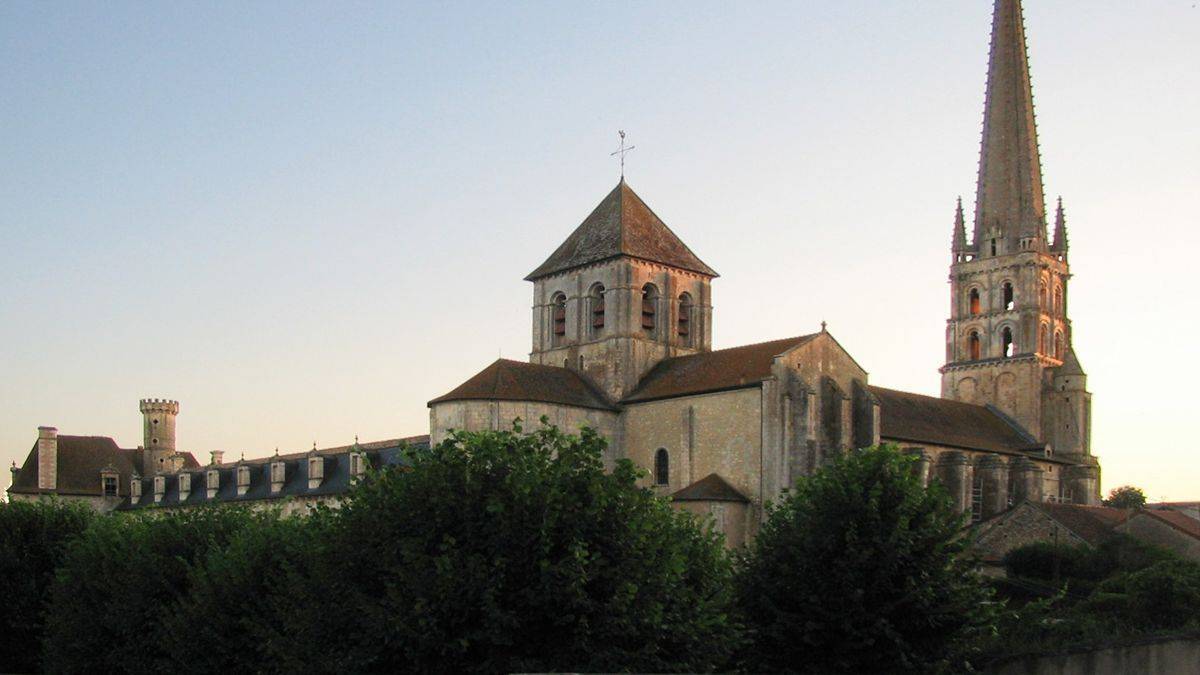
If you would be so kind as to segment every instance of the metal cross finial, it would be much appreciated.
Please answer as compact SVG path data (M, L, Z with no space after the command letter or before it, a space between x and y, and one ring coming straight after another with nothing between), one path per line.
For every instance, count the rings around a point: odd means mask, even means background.
M826 332L827 327L827 323L823 320L821 323L821 330L822 332Z
M635 146L630 146L626 147L625 142L626 133L622 130L619 130L620 146L616 151L610 153L610 156L619 156L620 164L620 173L622 181L624 177L624 168L625 154L635 148Z

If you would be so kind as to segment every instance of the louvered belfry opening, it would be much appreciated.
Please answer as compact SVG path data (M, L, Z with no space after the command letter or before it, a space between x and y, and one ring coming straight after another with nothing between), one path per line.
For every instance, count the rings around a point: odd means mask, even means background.
M592 289L591 296L592 329L594 334L600 334L605 325L605 290L604 286L600 284L596 284Z
M680 338L689 339L691 332L691 315L693 306L691 296L687 293L682 293L679 298L679 310L677 332Z
M564 294L559 293L554 296L552 302L553 307L552 311L553 333L555 337L560 338L566 336L566 299Z
M656 327L656 314L658 294L657 289L653 284L647 284L643 287L642 310L642 317L641 324L643 329L649 332L653 332Z

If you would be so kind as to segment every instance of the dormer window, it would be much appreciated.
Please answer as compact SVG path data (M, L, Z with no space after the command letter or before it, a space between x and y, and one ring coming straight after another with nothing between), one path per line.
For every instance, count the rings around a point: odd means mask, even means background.
M190 494L191 480L191 474L185 473L180 473L178 476L178 481L179 497L180 501L186 500Z
M155 503L161 502L165 494L165 489L166 485L165 476L159 475L154 477L154 499Z
M360 452L352 452L350 455L350 469L352 477L360 477L364 475L366 471L366 459L364 454Z
M130 498L131 504L136 504L142 498L142 487L141 478L135 474L131 479L130 488Z
M236 485L237 489L237 494L241 496L245 495L249 489L251 481L251 471L249 466L242 465L237 467L237 481Z
M284 487L286 476L286 464L282 461L273 461L270 466L271 480L271 489L273 493L279 492Z
M310 490L319 487L323 481L324 467L324 459L318 456L308 457L308 486Z
M211 499L215 498L220 486L220 471L214 468L207 471L206 474L206 490L207 498Z
M110 464L105 467L101 472L101 493L103 497L117 497L119 486L119 474L115 468Z

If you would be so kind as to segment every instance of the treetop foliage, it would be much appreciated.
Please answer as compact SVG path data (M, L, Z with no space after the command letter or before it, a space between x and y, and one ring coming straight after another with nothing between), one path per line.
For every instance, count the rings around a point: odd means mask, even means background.
M1126 485L1112 489L1106 499L1102 500L1102 504L1109 507L1125 509L1134 509L1144 507L1147 501L1146 497L1142 489L1131 485Z

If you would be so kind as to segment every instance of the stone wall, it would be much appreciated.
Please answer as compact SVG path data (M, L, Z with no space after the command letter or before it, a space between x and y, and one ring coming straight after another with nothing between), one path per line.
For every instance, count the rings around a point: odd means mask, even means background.
M675 508L694 514L704 522L711 523L715 530L725 536L726 545L731 548L739 548L745 545L756 524L752 519L752 510L746 503L719 501L688 501L674 503Z
M1166 638L1125 646L1104 648L1065 654L1028 656L1011 659L985 667L982 672L992 675L1120 675L1136 673L1140 675L1165 675L1200 672L1200 636Z
M1037 508L1027 503L1021 503L1004 516L981 525L972 548L986 563L1000 561L1007 552L1020 547L1039 542L1057 542L1063 546L1076 546L1086 544L1084 540L1075 535Z
M757 505L761 503L760 469L761 455L761 388L755 387L628 405L625 412L623 448L626 457L648 471L653 471L655 454L659 448L666 449L670 458L670 484L654 488L665 496L715 472ZM654 477L648 476L645 480L649 485Z
M521 418L524 430L530 431L538 427L541 416L546 416L549 422L567 433L578 433L580 428L585 425L593 428L610 441L609 452L605 455L606 467L611 469L617 456L617 450L620 446L620 431L617 414L609 411L538 402L466 400L437 403L430 407L430 427L431 443L436 444L445 439L451 430L477 431L510 429L514 419Z

